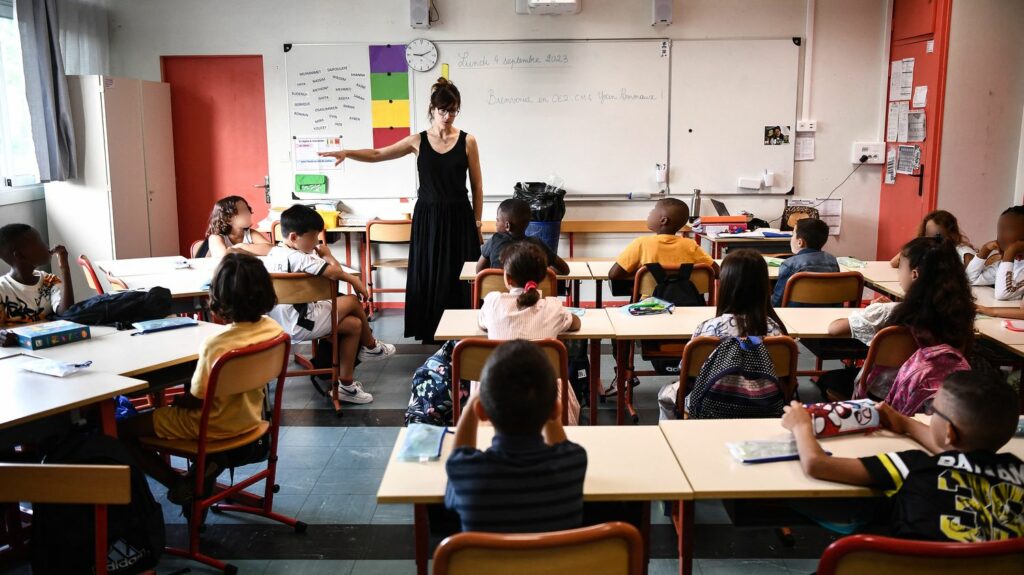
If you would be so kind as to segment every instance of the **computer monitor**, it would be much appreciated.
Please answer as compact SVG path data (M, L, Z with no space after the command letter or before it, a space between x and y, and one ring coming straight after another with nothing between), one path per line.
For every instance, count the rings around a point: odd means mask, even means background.
M724 203L720 201L715 199L710 199L711 202L715 208L719 216L729 216L730 214L727 208Z

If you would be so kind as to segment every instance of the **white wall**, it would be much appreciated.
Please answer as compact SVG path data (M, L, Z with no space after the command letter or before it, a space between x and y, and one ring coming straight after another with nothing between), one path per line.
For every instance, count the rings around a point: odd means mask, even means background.
M1024 162L1020 154L1022 143L1022 112L1024 108L1024 38L1019 29L1024 20L1024 2L1005 0L955 0L952 11L947 83L940 165L938 206L956 214L962 228L977 246L995 238L995 225L998 214L1020 198L1018 166Z
M409 0L175 0L111 0L111 65L113 74L159 80L161 55L204 54L260 54L264 57L270 175L277 202L286 200L290 176L283 42L405 41L421 36L434 40L667 37L679 39L792 37L805 35L805 0L675 0L675 24L664 29L650 27L650 0L585 0L580 15L556 17L515 16L512 0L437 0L442 19L429 31L413 31L408 25ZM882 44L885 0L818 1L813 69L812 114L819 124L816 161L796 163L795 175L797 196L814 197L826 194L850 173L849 153L853 140L874 140L882 108L878 86L883 69ZM845 198L842 237L834 238L829 248L837 253L871 259L875 251L880 172L878 166L864 166L833 196ZM643 219L650 207L648 202L610 203L571 203L567 219ZM780 216L784 200L729 196L726 200L732 210L745 209L766 220ZM577 244L576 257L616 256L627 238L598 236ZM396 205L370 207L357 205L360 210L405 212ZM485 219L493 218L493 205L486 205Z

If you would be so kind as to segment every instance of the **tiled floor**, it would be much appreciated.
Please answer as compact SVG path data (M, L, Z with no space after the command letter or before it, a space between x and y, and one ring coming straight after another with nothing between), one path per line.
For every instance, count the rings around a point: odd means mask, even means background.
M282 428L277 481L281 490L275 497L275 510L309 523L309 531L301 536L271 521L235 513L210 514L204 539L220 558L234 563L243 574L414 574L411 537L412 509L411 505L377 505L375 495L408 402L410 377L431 350L400 338L403 320L400 312L385 312L375 322L375 330L381 339L400 344L399 354L383 362L359 366L357 376L376 400L365 406L345 406L345 417L335 419L329 402L318 395L306 378L288 380L284 395L284 419L313 423ZM723 506L716 502L698 502L696 522L698 526L695 572L706 575L812 573L818 556L830 539L819 529L809 527L796 529L809 536L798 539L796 547L788 550L772 537L770 529L733 526ZM653 509L651 574L678 573L671 528L657 503ZM672 378L645 378L636 390L636 404L642 408L641 424L657 424L656 395L658 388ZM163 488L153 483L153 492L163 506L170 540L182 540L185 530L179 508L166 501ZM157 570L161 574L180 573L183 568L197 574L214 572L195 563L167 557ZM606 382L612 374L611 357L602 358L602 373ZM818 399L816 390L807 383L800 392L805 400ZM235 469L236 481L263 467ZM603 417L611 417L613 402L602 406ZM804 354L802 365L811 362L810 354ZM376 426L375 421L389 421L388 426Z

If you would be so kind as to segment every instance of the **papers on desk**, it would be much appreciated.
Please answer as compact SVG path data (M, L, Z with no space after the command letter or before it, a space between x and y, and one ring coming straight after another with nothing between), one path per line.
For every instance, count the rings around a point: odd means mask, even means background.
M799 459L798 451L795 440L791 436L789 439L767 440L754 440L726 443L727 448L735 459L743 463L751 464L793 460Z
M716 238L738 238L759 239L782 238L788 238L792 236L792 232L769 228L762 228L755 230L736 233L721 233L717 234Z
M4 362L0 365L4 368L18 369L35 373L62 378L80 371L90 366L93 361L69 362L65 362L31 356L22 354L4 358Z
M97 266L111 276L118 277L166 273L171 271L190 268L189 260L180 256L173 256L169 257L160 257L114 260L98 262Z
M173 317L167 318L132 323L132 326L139 331L131 335L140 335L188 327L198 326L198 320L188 317Z

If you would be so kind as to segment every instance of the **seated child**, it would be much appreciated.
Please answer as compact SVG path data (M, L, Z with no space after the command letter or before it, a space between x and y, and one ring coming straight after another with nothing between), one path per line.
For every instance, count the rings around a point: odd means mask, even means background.
M1024 240L1024 206L1011 206L1002 212L997 222L997 239L984 244L979 250L977 257L968 262L965 272L972 286L995 286L997 299L1021 299L1021 290L1015 288L1012 277L1007 276L1013 272L1015 258L1022 252L1021 245L1014 248L1012 252L1007 253L1013 245ZM1000 274L1000 266L1006 263ZM997 276L1001 279L997 283Z
M799 402L792 402L782 419L782 425L793 432L804 472L814 478L883 490L893 501L892 532L897 537L938 541L973 542L997 540L1024 536L1024 463L1012 453L997 453L1013 436L1018 424L1018 403L1016 392L1004 382L978 372L964 371L948 376L930 406L931 419L928 425L900 414L884 404L879 404L882 424L890 431L911 437L924 448L860 458L829 457L815 439L810 416Z
M657 202L647 217L647 227L656 235L638 237L623 250L610 269L608 277L612 280L631 280L638 269L645 264L656 263L664 267L675 267L685 264L713 264L713 260L694 240L677 235L686 224L689 217L689 207L677 198L663 198Z
M253 210L246 200L240 196L228 196L217 201L211 213L206 237L207 249L204 257L222 257L228 249L233 247L255 255L267 255L273 244L261 233L251 229Z
M268 314L289 333L294 341L312 341L329 335L333 326L337 325L339 341L339 367L338 396L341 401L363 404L372 402L372 395L364 391L361 383L353 379L357 355L360 362L384 360L395 353L395 347L374 338L361 304L355 294L337 297L337 317L331 317L331 301L325 300L302 305L279 304ZM281 243L270 250L264 264L271 273L306 273L349 283L361 297L369 298L365 287L359 278L344 271L327 246L318 242L318 236L324 228L323 219L315 210L303 205L294 205L281 214L281 232L283 236Z
M480 393L470 398L460 418L455 434L453 450L446 463L448 478L445 505L459 514L463 531L504 532L549 532L580 527L583 513L583 486L588 457L582 447L567 440L561 421L561 405L557 398L556 377L543 351L533 343L514 339L496 348L484 367ZM496 432L490 446L484 452L477 448L477 429L480 421L491 421Z
M581 323L580 318L564 308L560 299L556 297L546 297L537 287L545 279L547 271L546 260L543 251L533 243L519 242L507 246L502 254L506 285L509 289L508 293L492 292L485 296L478 318L481 329L487 331L488 339L500 340L557 338L562 332L579 330ZM578 423L579 403L574 392L569 389L569 424ZM559 380L559 397L561 397L561 386L570 384Z
M545 255L548 267L552 268L559 274L566 274L570 271L567 263L561 258L545 243L538 238L526 236L525 232L531 217L529 205L525 201L518 199L506 199L499 204L496 215L496 231L481 248L481 255L476 268L478 273L489 268L504 268L503 261L501 255L506 247L517 242L527 242L536 245L542 249Z
M194 480L178 473L153 452L144 449L134 441L141 437L154 436L165 439L198 440L202 408L211 369L216 360L227 352L272 339L282 333L281 325L264 315L274 307L276 298L269 274L259 260L247 254L232 253L224 256L214 273L210 289L210 309L220 318L230 323L228 330L205 339L200 349L198 363L191 382L183 395L177 397L173 405L152 410L119 422L118 435L132 446L140 465L146 473L168 488L168 500L179 505L187 505L192 497ZM214 441L236 437L257 428L262 419L264 389L258 389L234 395L213 398L206 434ZM207 467L207 477L215 476L219 470Z
M781 306L785 290L786 284L791 276L799 272L840 272L836 257L820 249L826 244L829 234L829 227L823 220L812 218L805 218L798 221L792 236L790 245L794 255L784 260L780 267L778 277L771 301L773 306ZM800 304L790 304L791 308Z
M934 210L925 216L918 228L917 237L936 237L952 242L965 265L977 256L977 252L970 243L967 238L960 230L956 217L948 211L942 210ZM900 255L898 252L890 262L893 268L899 267Z
M55 314L60 314L75 302L67 252L64 246L59 245L50 250L37 230L26 224L9 224L0 228L0 258L10 266L11 271L0 277L0 327L13 326L51 320ZM35 269L49 264L53 256L57 257L59 276ZM16 337L10 332L0 329L0 341L6 346L16 345Z

